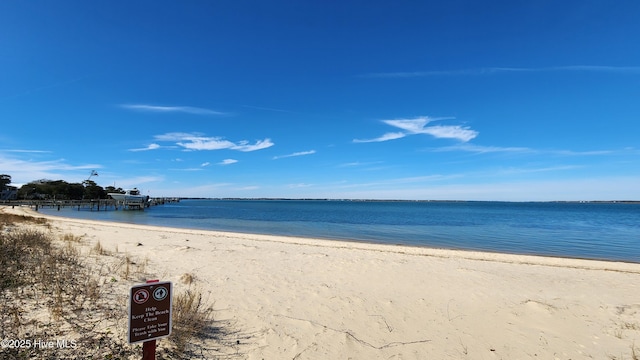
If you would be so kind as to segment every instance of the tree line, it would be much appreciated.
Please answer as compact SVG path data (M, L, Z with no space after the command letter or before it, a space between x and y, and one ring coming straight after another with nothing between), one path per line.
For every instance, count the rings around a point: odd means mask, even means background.
M72 200L95 199L106 199L109 193L125 193L124 189L111 186L104 188L98 185L93 181L89 179L79 183L69 183L63 180L50 180L46 179L36 180L23 185L19 188L11 185L11 175L0 174L0 193L2 193L2 199L7 198L33 200Z

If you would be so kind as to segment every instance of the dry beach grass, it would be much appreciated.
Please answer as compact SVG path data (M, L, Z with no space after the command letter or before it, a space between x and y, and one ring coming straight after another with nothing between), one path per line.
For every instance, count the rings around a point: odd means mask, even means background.
M129 256L106 250L98 241L92 247L80 236L69 233L62 234L54 230L46 219L0 212L0 292L2 307L0 314L0 338L4 340L0 355L0 359L136 359L141 355L140 345L130 345L126 343L127 306L126 289L131 281L140 282L145 279L145 261L138 263ZM186 290L176 295L174 301L174 326L171 340L158 348L158 358L185 359L205 357L203 349L199 345L200 339L220 337L223 332L214 327L213 310L206 302L197 288L188 286Z
M55 279L46 290L25 283L3 291L3 298L19 302L2 316L3 324L13 324L11 336L56 336L76 340L77 348L98 358L137 358L140 350L125 343L127 289L132 285L153 277L173 281L180 310L174 309L174 333L169 339L159 341L163 358L312 359L614 359L637 360L640 348L640 264L457 251L181 229L110 223L47 216L47 222L27 222L21 226L46 233L59 251L70 253L80 267L74 270L82 275L77 284L58 291ZM42 216L27 209L3 209L4 214ZM188 324L183 330L199 329L195 334L180 335L181 322ZM22 316L18 327L13 314ZM83 357L68 349L68 356ZM184 316L185 320L176 321L176 316ZM53 355L52 349L42 354Z

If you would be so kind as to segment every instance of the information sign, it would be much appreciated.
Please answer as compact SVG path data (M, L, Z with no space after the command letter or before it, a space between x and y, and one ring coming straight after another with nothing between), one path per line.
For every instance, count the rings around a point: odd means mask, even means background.
M171 316L172 300L172 282L156 282L134 285L130 290L129 323L128 339L129 343L135 343L148 341L169 336L171 332L172 324Z

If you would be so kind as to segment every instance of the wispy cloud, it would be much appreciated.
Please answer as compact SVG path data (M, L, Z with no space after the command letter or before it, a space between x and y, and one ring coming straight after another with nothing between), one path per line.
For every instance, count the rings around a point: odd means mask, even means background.
M208 162L205 162L201 164L201 167L206 167L210 165L212 163Z
M582 65L576 65L572 66L563 66L543 68L537 69L533 69L533 71L573 71L596 72L621 73L628 74L640 74L640 66L604 66Z
M243 107L259 110L269 111L274 112L289 113L293 114L294 112L287 110L280 109L274 108L264 107L248 105L243 105Z
M404 130L400 132L390 132L376 138L370 139L354 139L353 142L358 143L380 142L398 139L411 135L420 134L425 134L430 135L436 138L440 138L453 139L466 142L478 136L478 132L469 128L456 125L444 125L426 126L431 122L437 120L454 119L452 118L432 118L424 116L412 119L405 119L385 120L381 121L386 124Z
M40 171L44 172L49 171L69 171L101 168L101 165L96 164L74 165L68 164L65 159L60 159L48 161L29 161L0 157L0 168L7 172L36 171Z
M15 149L10 149L6 150L1 150L5 152L20 153L33 153L37 154L44 153L51 153L51 151L37 150L16 149Z
M255 144L251 144L247 141L242 141L232 147L231 148L231 149L245 152L249 152L263 149L268 148L274 145L274 143L268 138L267 138L263 140L258 140Z
M317 152L314 150L310 150L308 151L296 152L291 154L278 156L274 156L273 159L275 160L285 158L302 156L314 154Z
M340 164L336 167L344 168L355 167L359 167L375 165L383 163L381 161L367 162L363 162L355 161L357 162L352 162Z
M219 116L230 115L227 113L213 110L209 109L196 107L186 106L163 106L143 104L121 104L120 107L131 110L144 112L165 113L185 113L199 115L214 115Z
M534 173L547 172L566 171L573 170L581 168L584 168L584 166L576 165L559 165L557 166L544 167L532 168L511 168L505 169L499 172L500 174L505 175L521 174Z
M161 148L161 147L159 144L153 143L143 148L139 148L129 149L129 151L134 152L146 151L155 150Z
M570 66L561 66L549 67L529 68L507 67L494 67L471 69L447 70L418 71L412 72L394 72L372 73L366 74L361 77L374 78L407 78L420 77L443 76L487 75L503 73L563 72L590 72L611 73L634 74L640 74L640 66L604 66L582 65L574 65Z
M491 153L525 153L538 152L535 150L530 148L522 147L510 147L488 146L478 145L467 143L451 146L436 148L431 151L437 152L458 151L463 151L476 153L480 154Z
M465 143L456 145L431 149L430 151L437 152L460 151L472 152L477 154L498 153L511 153L534 154L542 154L560 156L601 156L614 154L618 151L610 150L592 150L584 151L564 150L542 149L536 149L525 147L510 147L488 146Z
M218 163L218 165L228 165L233 164L238 162L238 160L232 159L224 159L224 160Z
M258 140L252 144L245 140L237 142L233 142L220 137L209 137L196 133L183 133L175 132L155 136L155 141L173 142L178 146L186 150L218 150L227 149L236 150L244 152L249 152L264 149L273 146L274 144L269 138Z
M582 151L564 150L560 150L558 151L554 151L552 152L558 155L569 156L590 156L609 155L614 153L614 151L610 150L604 150Z
M439 138L454 139L465 142L469 141L478 136L478 132L467 127L457 126L443 126L439 125L435 126L426 127L421 131L416 133L428 134L434 137Z
M389 133L386 133L379 137L370 139L354 139L353 142L358 143L359 143L382 142L392 140L399 139L404 137L407 136L407 133L399 132L393 132Z
M86 178L85 173L88 171L103 168L98 164L87 164L75 165L71 164L65 159L59 159L44 161L23 160L11 157L5 157L0 152L0 167L3 173L11 175L14 185L20 185L27 182L39 179L56 179L70 175L78 177L81 174L83 178Z
M481 183L468 183L448 180L440 183L422 184L415 186L398 186L372 187L360 184L347 188L336 187L328 189L325 193L319 192L318 197L324 196L338 198L369 199L396 199L463 200L514 201L590 200L633 199L640 197L637 177L604 176L591 178L587 177L579 179L574 178L564 179L550 178L546 180L538 181L515 179L497 179L493 182Z
M408 177L381 179L377 181L367 182L348 183L337 186L344 189L351 188L369 188L390 187L394 188L399 186L401 187L412 184L431 184L464 177L464 174L451 174L449 175L436 174L432 175L428 175Z
M203 168L201 167L192 167L188 168L171 168L168 170L176 171L193 172L203 171Z
M301 188L305 188L313 186L312 184L302 183L299 183L295 184L291 184L287 185L287 187L292 189Z

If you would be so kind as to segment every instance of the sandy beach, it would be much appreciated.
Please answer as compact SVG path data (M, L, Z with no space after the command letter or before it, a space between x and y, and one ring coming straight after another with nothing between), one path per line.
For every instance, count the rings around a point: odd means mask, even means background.
M413 247L181 229L90 221L47 216L51 221L50 231L59 234L72 233L82 238L87 249L99 242L104 249L146 262L145 270L151 278L172 281L177 293L189 275L214 305L215 317L235 342L215 352L230 358L257 359L637 359L640 355L640 264L431 249ZM43 216L28 209L5 207L3 211ZM122 285L130 286L145 280L139 279Z

